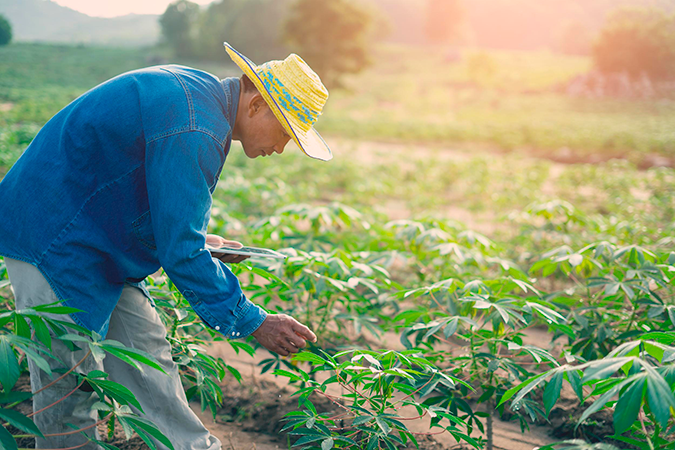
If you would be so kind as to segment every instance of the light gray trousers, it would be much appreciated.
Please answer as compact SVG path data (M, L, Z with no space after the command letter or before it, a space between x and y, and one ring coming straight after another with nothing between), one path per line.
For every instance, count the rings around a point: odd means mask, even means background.
M145 412L144 417L150 420L170 439L176 450L221 450L221 442L208 431L190 408L180 381L177 367L172 359L170 345L166 338L166 330L158 314L140 289L126 285L111 317L107 339L117 340L127 346L142 350L154 356L170 376L148 367L143 373L110 355L98 364L91 355L75 371L85 374L92 370L101 370L109 373L109 379L125 386L133 392ZM78 389L66 399L32 418L43 434L58 434L74 431L67 423L83 428L93 424L98 420L98 413L90 408L99 399L96 394ZM15 297L17 309L56 302L58 299L45 278L35 266L5 257L6 266ZM33 410L37 411L53 403L75 389L77 385L76 376L70 375L33 397ZM71 352L59 339L53 339L52 354L61 360L66 366L51 358L46 358L52 369L69 369L84 357L86 350ZM78 433L36 439L36 448L53 449L74 447L86 442L86 438ZM50 377L29 360L32 393L37 391L61 375L56 371ZM51 318L73 322L69 315L46 315ZM79 448L87 450L101 450L100 446L91 443ZM87 431L88 435L100 438L94 426ZM158 449L167 450L165 446L156 441Z

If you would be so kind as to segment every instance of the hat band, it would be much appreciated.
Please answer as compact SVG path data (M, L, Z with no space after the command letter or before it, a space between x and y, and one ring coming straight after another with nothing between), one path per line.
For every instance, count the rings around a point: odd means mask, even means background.
M317 120L319 113L306 107L302 101L288 91L280 80L269 70L260 70L258 74L266 88L271 94L275 94L277 100L286 111L293 113L296 118L302 122L310 126Z

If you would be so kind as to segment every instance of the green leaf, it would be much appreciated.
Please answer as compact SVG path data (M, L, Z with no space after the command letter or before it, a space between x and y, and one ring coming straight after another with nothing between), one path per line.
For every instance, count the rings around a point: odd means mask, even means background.
M30 307L33 311L55 314L70 314L84 311L76 308L63 306L59 306L60 302L59 301L48 304L40 305Z
M659 372L648 366L644 365L647 375L647 393L650 410L653 414L662 428L666 429L671 413L671 408L675 411L675 398L669 386Z
M170 440L150 421L141 417L133 416L123 416L123 417L139 435L143 438L142 432L146 433L153 437L160 442L172 450L175 450ZM148 445L154 447L154 443L149 439L143 439ZM119 415L120 421L122 420L122 416Z
M625 364L635 359L631 357L622 357L618 358L610 358L592 362L584 372L584 376L582 380L582 384L586 384L590 381L607 378L620 369Z
M519 402L524 396L543 382L555 371L560 370L557 368L530 378L518 385L510 389L503 395L501 400L497 407L500 406L510 399L517 393L519 393L513 401L513 403Z
M26 392L12 391L6 394L0 394L0 404L5 404L17 402L21 402L27 400L31 398L33 394L30 392Z
M330 450L333 448L334 444L334 443L333 439L329 437L323 441L322 441L321 445L321 449L324 450Z
M51 335L42 317L38 316L31 316L31 322L35 331L36 336L47 348L51 350L51 346L52 340Z
M353 424L354 426L358 426L373 420L373 416L358 416L353 420Z
M101 379L95 379L87 378L87 380L91 385L99 387L105 394L113 398L122 404L129 404L135 406L142 412L144 412L140 404L132 392L124 386L115 382Z
M3 409L0 408L0 418L6 421L13 426L22 431L39 436L39 437L43 437L42 433L32 420L15 410Z
M325 435L307 435L302 437L295 442L292 447L294 447L321 440L325 439Z
M444 335L446 339L451 337L457 330L458 329L459 319L456 317L452 317L447 323L447 324L444 329Z
M4 336L0 336L0 382L5 392L9 392L15 385L20 375L20 368L15 354L6 337Z
M565 375L561 372L557 372L559 373L554 374L545 389L543 394L544 404L546 411L547 416L550 414L551 410L559 398L562 387L563 375Z
M99 344L101 348L119 358L120 353L121 354L125 355L132 359L155 369L165 374L166 374L165 370L153 356L144 351L126 346L120 342L112 340L105 340Z
M0 450L18 450L17 444L15 440L12 436L4 427L0 426Z
M329 363L320 356L310 352L304 351L296 354L292 357L293 361L305 361L310 362L316 365L321 365Z
M590 407L585 410L578 422L577 427L589 417L594 413L598 411L604 407L626 384L630 383L634 379L629 378L615 385L594 402Z
M26 339L30 339L31 335L30 327L27 322L25 318L21 315L15 314L14 318L15 326L15 334Z
M577 370L571 370L566 372L565 371L565 376L578 398L580 402L584 402L583 395L583 391L581 382L581 378Z
M630 427L637 419L638 414L642 404L643 395L645 387L646 376L641 376L620 395L615 407L613 418L615 435L619 435L630 428Z
M385 420L380 417L376 417L376 422L377 424L385 435L389 434L391 430L390 426L387 424Z

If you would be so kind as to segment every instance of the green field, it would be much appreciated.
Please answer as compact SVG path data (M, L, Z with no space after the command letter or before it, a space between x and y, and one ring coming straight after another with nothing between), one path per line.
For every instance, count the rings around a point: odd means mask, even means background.
M358 139L381 140L419 144L451 145L470 142L479 142L501 150L521 150L547 157L569 153L583 160L605 160L615 157L627 158L636 163L642 163L648 155L659 155L671 160L675 152L675 137L671 125L675 117L675 104L671 101L640 101L570 98L559 91L573 76L589 71L591 63L587 58L563 56L545 53L464 51L461 62L447 63L441 52L401 46L380 46L375 52L370 70L345 80L346 89L334 90L318 128L326 134ZM162 59L161 52L151 49L118 49L25 44L17 44L0 49L0 101L13 105L12 111L0 113L0 123L4 128L3 142L24 142L22 136L28 123L42 123L77 95L110 77L124 71L164 61L193 65L223 76L237 74L223 53L223 65ZM19 136L14 139L4 135L19 126Z
M334 149L335 159L328 164L311 160L290 146L282 156L251 161L235 143L214 195L211 231L253 245L283 249L290 257L285 264L250 263L233 266L250 298L271 311L288 313L312 326L320 343L292 363L248 346L264 371L274 370L293 381L290 388L321 391L321 381L343 390L340 402L350 405L347 423L362 425L355 431L305 404L289 419L301 437L321 436L321 448L390 448L411 437L402 426L398 402L404 396L420 414L439 414L444 429L466 445L486 435L478 423L494 411L526 424L536 419L542 424L559 397L563 383L577 394L565 399L576 404L566 421L585 421L571 437L672 450L675 440L675 347L675 171L667 166L641 169L654 154L668 161L675 159L675 104L669 101L629 101L568 98L558 88L572 77L590 69L588 59L542 53L466 52L461 63L445 63L442 54L414 48L379 46L370 70L346 80L346 89L333 91L318 127ZM0 49L0 174L5 173L49 117L81 93L113 75L156 62L155 49L140 50L17 44ZM161 276L149 281L171 335L176 359L209 335L179 293ZM227 364L203 355L179 360L188 391L219 415L217 381L226 374ZM193 61L177 61L225 76L238 74L233 65L205 66ZM3 269L0 261L0 298L12 305ZM598 160L598 164L555 162L564 147L571 160ZM605 400L589 420L581 414L597 398ZM16 332L11 321L0 325L0 337ZM536 330L547 337L531 346L527 340ZM617 432L597 434L604 424ZM341 439L359 439L354 446Z

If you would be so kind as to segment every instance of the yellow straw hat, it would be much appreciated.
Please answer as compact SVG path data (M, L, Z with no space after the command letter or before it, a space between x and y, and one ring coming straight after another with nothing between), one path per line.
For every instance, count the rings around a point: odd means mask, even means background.
M258 66L225 42L224 46L228 54L254 84L276 117L287 132L305 154L313 158L325 161L332 159L332 153L328 146L318 133L313 126L319 116L328 97L328 92L317 74L297 54L291 54L284 61L273 60Z

